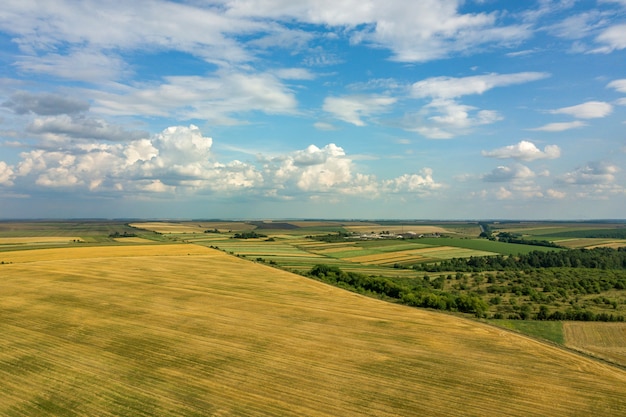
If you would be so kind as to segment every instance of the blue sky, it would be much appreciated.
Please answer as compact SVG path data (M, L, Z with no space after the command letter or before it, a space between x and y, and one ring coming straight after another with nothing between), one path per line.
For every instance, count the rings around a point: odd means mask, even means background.
M64 217L230 218L581 219L624 218L626 203L626 0L545 0L517 2L492 0L357 0L61 1L4 0L0 13L0 218Z

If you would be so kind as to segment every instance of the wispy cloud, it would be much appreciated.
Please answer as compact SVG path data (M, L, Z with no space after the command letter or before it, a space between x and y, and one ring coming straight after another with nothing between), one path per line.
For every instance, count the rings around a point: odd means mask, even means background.
M482 94L494 88L526 83L547 78L550 74L543 72L520 72L522 73L504 74L489 74L457 78L451 77L438 77L430 78L414 83L411 89L411 95L416 98L451 99L463 96L477 94Z
M604 45L591 51L594 53L609 53L615 50L621 50L626 48L626 24L612 26L603 31L596 39L596 43Z
M24 91L19 91L12 94L9 100L5 101L2 105L20 115L29 114L35 114L43 116L80 113L88 110L90 105L87 101L80 99L59 94L49 93L39 93L37 94Z
M564 114L573 116L577 118L587 119L596 118L602 118L612 114L613 108L610 103L595 101L590 101L577 105L549 111L553 114Z
M327 97L324 101L323 106L323 110L333 115L337 118L345 122L353 124L357 126L365 126L366 124L363 120L364 117L368 117L372 115L382 113L388 110L390 106L394 104L397 100L392 97L353 95L354 96L332 97Z
M534 131L557 132L575 129L587 126L586 122L578 121L574 121L570 122L562 122L550 123L540 127L528 129L529 130Z
M624 93L626 93L626 79L620 79L610 82L606 87L614 89L619 92Z

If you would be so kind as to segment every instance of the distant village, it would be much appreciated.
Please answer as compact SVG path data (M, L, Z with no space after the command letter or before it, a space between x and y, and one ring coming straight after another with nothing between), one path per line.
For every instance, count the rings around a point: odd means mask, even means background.
M388 231L382 231L378 233L377 232L365 233L353 232L347 235L346 238L355 239L367 240L382 239L408 239L431 238L439 238L442 236L438 233L420 234L411 231L399 233L395 233Z

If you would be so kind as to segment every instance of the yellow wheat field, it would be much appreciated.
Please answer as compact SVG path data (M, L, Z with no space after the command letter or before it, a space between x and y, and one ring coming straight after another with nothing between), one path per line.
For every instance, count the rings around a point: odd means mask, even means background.
M121 243L133 243L137 244L140 243L151 244L155 243L155 241L148 239L137 237L123 237L119 238L114 238L114 241Z
M565 343L567 346L622 365L626 367L626 323L579 322L564 322L563 328L564 328Z
M4 252L0 253L0 261L7 263L20 263L29 262L52 261L72 259L87 259L92 258L104 260L108 258L172 256L206 255L206 251L203 247L194 245L174 244L161 244L159 245L115 246L96 246L61 248L53 248Z
M0 245L32 244L37 243L51 244L68 243L76 241L83 241L82 237L55 236L40 236L38 237L0 237Z
M375 300L204 247L180 244L127 247L69 249L60 252L32 251L30 261L0 265L0 416L458 416L617 416L626 414L626 371L538 341L472 321Z

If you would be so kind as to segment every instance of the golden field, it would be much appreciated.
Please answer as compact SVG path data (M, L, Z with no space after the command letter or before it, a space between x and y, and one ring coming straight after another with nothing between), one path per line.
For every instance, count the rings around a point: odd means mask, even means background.
M566 346L586 353L621 365L626 367L626 323L609 323L587 322L564 322L563 326Z
M194 245L174 244L161 244L159 245L139 245L117 246L89 246L81 247L77 246L65 248L49 248L33 250L20 250L0 253L0 261L7 263L17 263L51 261L78 259L101 259L104 263L106 258L172 256L206 255L205 249L199 246Z
M354 416L465 415L553 416L626 415L626 372L560 348L490 326L457 317L381 302L201 246L179 244L86 248L46 249L2 254L24 260L0 266L0 416L212 416L242 415L259 416Z
M45 244L53 244L63 243L61 244L69 243L75 241L82 241L83 239L79 237L57 236L34 236L32 237L0 237L0 245L8 245L31 244L38 244L36 243Z

